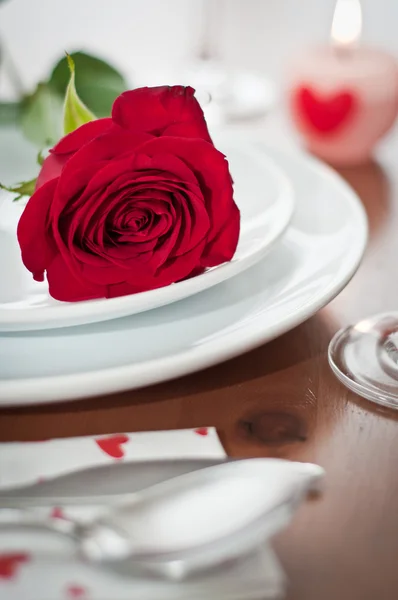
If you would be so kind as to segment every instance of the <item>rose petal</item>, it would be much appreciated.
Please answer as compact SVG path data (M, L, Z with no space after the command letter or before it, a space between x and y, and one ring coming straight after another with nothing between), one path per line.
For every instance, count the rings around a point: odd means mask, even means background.
M235 253L239 238L240 226L240 215L237 206L233 204L230 216L226 221L224 226L210 243L206 247L202 256L200 263L203 267L210 268L231 260Z
M209 220L196 178L181 160L170 155L152 157L136 155L118 161L113 161L94 175L83 194L79 198L70 217L66 218L69 213L69 206L64 207L67 212L59 222L59 231L54 233L60 248L62 243L57 236L61 238L65 246L64 257L72 271L78 270L78 277L97 283L114 284L122 281L123 276L128 277L129 273L123 273L120 269L133 270L138 278L152 276L168 260L174 256L184 254L203 240L209 229ZM156 214L167 214L173 217L173 227L170 235L164 237L159 245L155 236L143 237L137 244L137 236L125 233L122 244L105 247L104 242L107 228L111 227L111 223L105 224L106 219L119 203L123 207L129 205L147 209ZM170 178L186 177L187 183L178 181L176 190L173 190L174 180L166 182L171 193L158 190L156 186L164 187L163 177ZM172 169L178 173L160 172L155 176L145 177L148 167L153 174L163 163L167 169ZM174 216L177 207L179 216L177 221ZM129 180L129 187L125 182L127 172ZM76 246L76 240L81 240L80 248ZM93 252L101 261L93 260ZM116 177L120 170L122 178ZM125 199L127 192L131 196ZM107 259L111 264L104 264Z
M177 86L173 86L169 92L163 94L162 101L166 108L168 113L172 116L172 122L163 133L163 135L171 135L181 137L190 137L201 138L212 143L202 109L194 95L196 91L191 87Z
M198 181L190 168L181 160L172 154L152 157L142 153L140 149L131 146L131 154L118 160L114 159L104 166L92 177L80 200L82 204L95 190L107 188L108 195L118 191L130 181L146 183L146 189L151 187L151 182L164 181L176 181L193 185L199 190ZM144 142L154 139L144 136L138 138ZM78 158L87 159L81 153L77 153L73 160ZM131 133L122 141L128 144ZM90 147L94 145L100 141L96 140ZM68 176L65 168L64 177ZM124 179L117 179L120 175ZM63 176L61 182L65 181ZM105 140L109 136L104 136ZM93 150L97 153L97 149Z
M75 244L81 240L80 246L95 244L102 246L104 245L106 236L110 239L112 224L109 220L111 215L120 207L128 209L131 203L129 196L130 191L121 189L120 194L107 195L107 190L104 192L101 190L94 193L80 206L74 211L64 211L60 220L60 233L66 245L72 249ZM64 222L65 226L61 227Z
M66 192L74 191L73 180L68 180L68 190L66 187L65 180L69 163L64 172L56 195L64 193L63 200L54 202L52 209L52 218L58 220L61 215L62 206L65 217L68 213L73 215L68 227L68 243L66 237L62 233L63 229L60 224L59 231L62 238L69 247L76 234L81 238L87 237L89 227L92 232L104 211L108 213L120 196L120 202L124 202L123 196L130 187L133 195L142 185L147 195L150 189L159 186L160 190L165 186L172 190L174 185L174 177L179 189L189 190L196 203L204 205L196 178L181 160L172 156L164 156L153 159L144 155L134 154L120 160L111 161L101 168L92 177L83 193L71 202L66 203ZM178 174L160 172L156 175L146 176L148 170L156 173L156 168L164 163L167 169L172 169ZM149 198L151 209L156 212L156 205L153 198ZM188 180L186 183L179 180L183 177ZM94 227L89 226L90 221L94 222ZM71 161L80 155L79 151ZM164 198L169 202L169 196ZM162 182L165 177L166 182Z
M113 104L112 113L112 121L123 128L136 132L146 132L156 135L171 122L166 110L161 101L161 96L165 87L161 87L149 88L145 87L125 92L118 97Z
M209 134L205 120L203 123L197 122L188 122L174 123L168 126L164 129L162 137L167 136L173 137L192 138L198 138L210 143L213 144L213 142Z
M213 240L225 225L225 215L230 213L233 202L233 188L227 160L224 155L207 142L199 140L169 137L162 137L153 139L144 144L140 150L154 157L165 154L173 155L184 161L193 172L200 183L207 209L210 217L211 229L208 236L209 241Z
M194 96L195 91L191 87L177 86L162 86L151 88L141 88L124 93L115 100L112 111L112 120L123 128L135 131L143 131L158 135L178 135L182 137L189 137L202 138L211 143L210 137L201 107ZM173 125L176 132L169 130Z
M210 220L202 197L192 193L183 194L175 193L175 199L179 201L179 205L181 208L181 225L178 237L175 245L173 249L173 256L178 256L184 254L190 249L194 247L203 240L207 236L210 229Z
M114 297L146 291L159 288L181 280L187 277L193 270L198 263L205 244L204 242L183 256L169 261L153 276L131 277L124 283L109 286L107 292L107 297Z
M82 264L81 269L81 274L86 280L95 285L106 286L124 282L129 275L129 271L126 269L118 267L109 262L99 267L88 264Z
M227 160L211 143L198 138L172 137L155 138L145 133L123 130L114 124L103 133L87 142L72 156L68 158L61 174L53 191L53 199L47 206L45 233L54 239L53 251L46 264L51 295L57 299L71 301L113 296L156 288L184 279L205 268L231 259L235 251L239 233L239 212L233 200L233 191ZM194 112L197 104L193 97L193 90L177 87L160 89L152 96L158 108L149 115L143 112L145 118L157 120L163 109L174 116L166 130L184 135L179 128L185 124L191 135L196 135ZM52 180L37 190L44 189Z
M103 118L101 119L97 119L87 123L79 127L75 130L62 138L52 149L50 153L59 154L70 154L75 152L78 150L84 145L102 134L112 129L114 125L111 118Z
M124 186L135 181L135 186L139 182L146 188L150 188L152 182L158 182L161 173L161 182L158 189L167 189L171 192L176 185L182 189L192 189L201 195L197 179L189 168L178 157L168 156L153 158L133 152L116 160L109 161L87 162L87 151L94 155L90 143L85 149L74 155L67 164L62 174L57 193L57 200L52 207L52 216L57 219L62 210L72 210L76 212L78 205L87 207L87 203L93 204L93 195L95 191L106 189L109 196L114 192L120 192ZM131 142L130 134L122 141L127 143ZM98 139L92 144L97 146ZM85 187L83 194L78 194Z
M98 137L85 145L68 160L62 172L60 179L56 206L57 212L63 209L66 203L88 185L96 174L111 162L110 170L117 169L117 159L127 152L133 154L135 149L143 143L152 139L151 135L142 133L136 134L124 131L118 134L112 133ZM101 178L99 178L98 185L101 185Z
M47 182L59 176L64 166L71 155L67 154L60 155L50 154L44 161L38 176L37 179L35 189L36 190Z
M175 257L184 255L200 243L207 235L210 225L208 215L202 199L197 197L193 194L189 195L184 195L177 192L174 196L173 203L177 216L176 220L169 236L166 236L159 244L156 250L156 256L157 268L164 264L167 260Z
M58 179L52 179L40 187L32 196L29 200L23 212L18 224L17 235L21 250L23 262L27 269L32 272L34 279L38 281L43 281L44 277L44 272L51 261L55 256L56 250L51 238L48 225L49 210L52 203L57 185Z
M69 302L86 300L105 297L105 286L95 285L89 282L84 282L77 278L71 271L61 255L59 253L49 265L47 269L47 278L49 286L49 293L55 299Z

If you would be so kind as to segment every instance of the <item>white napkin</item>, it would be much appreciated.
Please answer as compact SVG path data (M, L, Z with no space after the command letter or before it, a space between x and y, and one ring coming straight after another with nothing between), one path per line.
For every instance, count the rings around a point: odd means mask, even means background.
M167 582L150 578L133 578L127 574L85 564L76 559L72 542L42 532L21 530L13 530L0 533L0 600L134 600L245 600L281 597L285 584L284 574L272 550L266 546L260 551L228 568L180 583ZM115 434L101 436L50 440L39 442L0 444L0 488L8 488L32 483L88 467L120 461L129 462L154 459L203 458L223 458L225 453L214 428L203 428L187 430ZM57 506L54 519L69 515L66 510Z
M0 487L4 488L33 483L88 467L107 464L119 461L127 462L157 459L217 458L224 457L225 453L214 428L201 427L196 429L148 432L127 433L49 440L39 442L9 443L0 444Z

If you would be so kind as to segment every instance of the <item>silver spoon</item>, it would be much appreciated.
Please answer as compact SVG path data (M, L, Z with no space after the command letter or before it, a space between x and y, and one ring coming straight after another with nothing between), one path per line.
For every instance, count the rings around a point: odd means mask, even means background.
M136 494L134 499L115 507L108 507L103 516L88 523L62 520L43 521L33 514L19 511L7 511L9 521L0 523L0 529L14 527L31 527L66 535L75 541L78 552L84 559L94 563L116 564L128 560L132 565L168 578L180 579L193 572L200 571L247 554L255 549L287 523L297 505L313 487L318 485L324 471L319 466L274 459L248 459L210 467L163 482ZM9 520L14 515L13 522Z
M237 460L227 457L219 459L187 459L138 461L94 466L51 478L42 482L0 490L0 508L28 508L34 505L35 507L58 506L109 505L127 501L135 497L136 493L154 485L181 475L209 467Z

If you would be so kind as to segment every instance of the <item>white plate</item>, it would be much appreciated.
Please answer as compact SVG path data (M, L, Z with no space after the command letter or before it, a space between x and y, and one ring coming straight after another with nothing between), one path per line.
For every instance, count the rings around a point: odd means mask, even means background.
M2 283L0 290L0 331L34 330L85 324L126 316L166 305L205 290L242 272L263 258L286 229L292 216L294 204L292 187L284 174L266 154L257 152L250 143L239 138L229 136L221 138L217 145L227 155L235 185L235 199L241 211L241 231L237 251L232 261L211 269L203 274L185 281L155 290L117 298L71 303L57 302L48 295L47 285L34 282L22 264L15 234L16 225L23 208L12 202L12 196L7 195L0 207L0 248L3 256L9 256L8 261L0 264L0 276Z
M347 283L357 268L366 244L367 224L363 207L350 187L328 167L304 155L284 155L279 151L267 150L291 177L296 194L297 205L292 224L283 239L266 258L246 272L212 289L172 305L130 317L82 327L24 333L6 333L0 335L0 405L25 405L87 397L140 387L199 370L247 351L289 330L313 314L333 298Z

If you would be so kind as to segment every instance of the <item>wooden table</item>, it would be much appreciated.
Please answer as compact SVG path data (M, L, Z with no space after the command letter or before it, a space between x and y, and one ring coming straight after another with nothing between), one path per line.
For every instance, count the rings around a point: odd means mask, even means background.
M393 144L389 153L391 168L383 168L374 163L359 168L343 170L342 174L359 192L369 216L371 235L365 259L358 273L340 296L306 323L280 338L241 357L194 375L173 382L142 390L80 402L19 410L0 411L0 441L40 439L47 436L73 436L114 432L193 427L215 424L228 454L236 456L274 456L319 463L327 470L327 488L322 497L303 506L291 526L277 538L276 546L290 579L289 600L396 600L398 596L398 417L393 411L380 409L348 392L333 376L327 364L327 349L331 336L340 326L380 310L392 309L398 307L398 170L394 169Z

